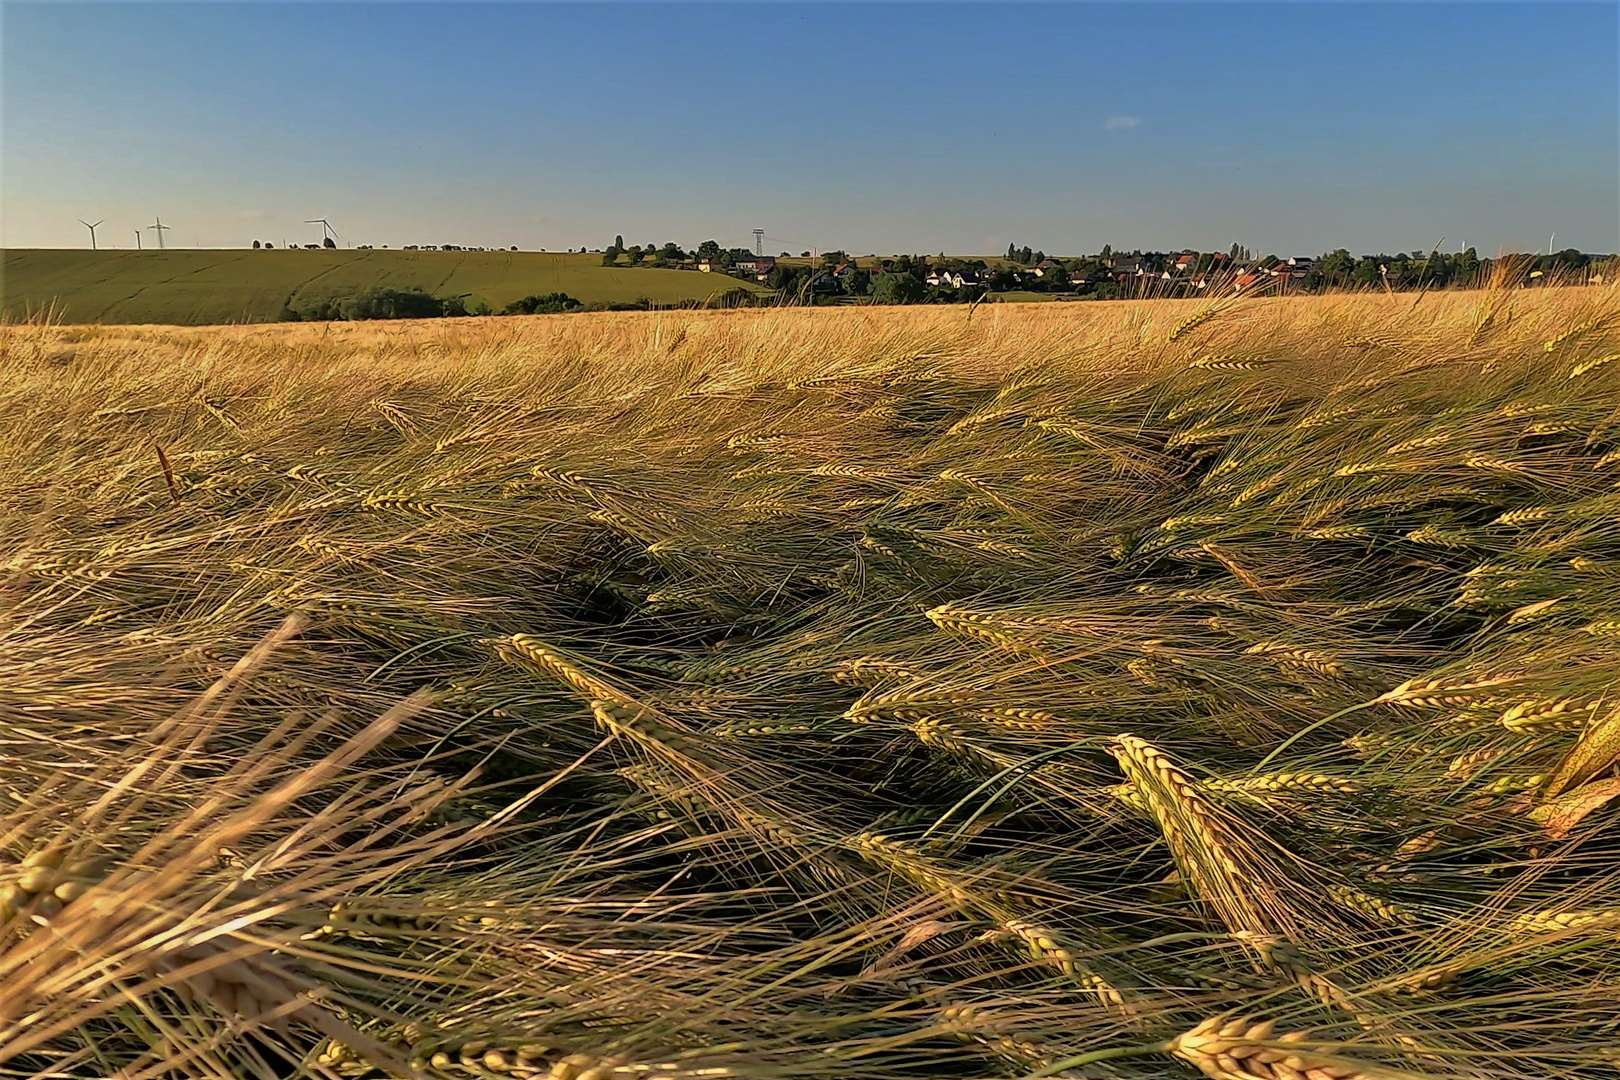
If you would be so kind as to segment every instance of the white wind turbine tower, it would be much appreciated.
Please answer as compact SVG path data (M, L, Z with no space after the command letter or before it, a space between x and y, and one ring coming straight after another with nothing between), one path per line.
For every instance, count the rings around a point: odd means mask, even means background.
M335 247L338 235L328 222L324 217L320 219L306 219L305 223L317 223L323 225L323 240L330 236Z
M92 224L81 219L77 219L89 230L92 243L92 250L97 250L97 246L95 233L95 229L102 223L104 219Z

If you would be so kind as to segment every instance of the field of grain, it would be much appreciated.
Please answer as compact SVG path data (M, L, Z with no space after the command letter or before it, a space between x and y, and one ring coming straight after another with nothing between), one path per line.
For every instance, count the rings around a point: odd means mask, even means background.
M629 303L644 298L666 305L702 302L733 288L761 289L732 277L647 267L602 267L599 255L505 251L277 250L92 251L48 249L20 249L3 251L3 315L16 321L54 305L59 317L76 323L156 323L186 325L263 322L277 318L283 306L304 307L374 289L421 289L439 296L466 296L469 307L481 300L498 310L524 296L564 292L583 302Z
M1293 300L667 313L213 329L7 325L0 334L0 1060L8 1077L784 1078L1207 1077L1213 1080L1620 1077L1620 852L1613 801L1620 786L1620 292L1573 288Z

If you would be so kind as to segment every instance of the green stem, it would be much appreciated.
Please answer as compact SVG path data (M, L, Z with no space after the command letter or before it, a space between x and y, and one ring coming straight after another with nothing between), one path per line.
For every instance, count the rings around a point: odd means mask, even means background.
M1152 1044L1124 1047L1117 1047L1089 1052L1056 1062L1024 1076L1019 1080L1036 1080L1102 1061L1159 1053L1168 1053L1175 1047L1175 1042L1161 1042Z

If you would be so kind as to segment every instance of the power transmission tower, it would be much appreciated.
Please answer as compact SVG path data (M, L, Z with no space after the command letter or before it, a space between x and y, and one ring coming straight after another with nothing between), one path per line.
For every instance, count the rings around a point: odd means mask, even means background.
M751 229L756 241L756 256L763 256L763 239L765 230L758 228Z

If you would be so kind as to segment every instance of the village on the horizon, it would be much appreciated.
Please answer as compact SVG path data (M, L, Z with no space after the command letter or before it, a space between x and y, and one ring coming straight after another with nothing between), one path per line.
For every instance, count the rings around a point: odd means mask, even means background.
M687 251L673 242L627 246L621 235L604 248L531 249L546 254L600 255L603 266L656 268L723 274L775 290L825 302L868 297L878 301L923 302L1022 292L1076 299L1108 299L1151 292L1161 295L1198 295L1216 291L1314 292L1345 287L1424 288L1469 283L1507 267L1523 283L1555 278L1562 282L1600 283L1615 278L1614 255L1552 249L1553 237L1544 251L1481 258L1472 246L1448 253L1437 250L1354 256L1344 247L1317 256L1256 254L1237 242L1226 250L1116 251L1106 244L1094 255L1060 257L1013 243L999 256L899 255L852 255L843 250L764 253L765 230L754 229L754 247L724 247L712 238ZM519 252L519 245L403 244L395 250L413 252ZM321 243L281 243L286 250L338 250L338 234L326 218L305 221L321 227ZM152 227L161 250L167 226L159 218ZM390 245L348 244L349 251L386 250ZM274 250L276 243L254 239L251 248ZM90 228L92 248L96 246L95 223L80 222Z

